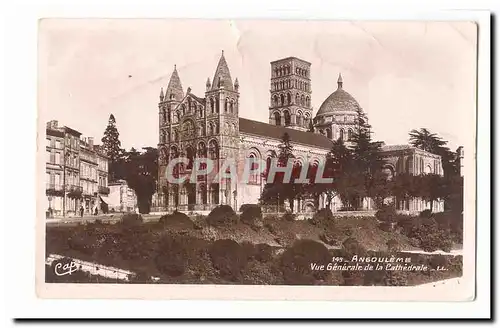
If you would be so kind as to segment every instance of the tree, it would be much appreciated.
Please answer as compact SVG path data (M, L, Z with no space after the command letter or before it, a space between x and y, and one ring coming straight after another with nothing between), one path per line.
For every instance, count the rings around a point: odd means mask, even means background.
M445 176L455 176L460 175L460 161L459 148L456 152L452 152L446 145L448 142L444 140L435 133L430 132L427 128L422 128L419 130L412 129L409 134L410 144L415 147L441 156L443 171Z
M285 174L281 172L276 173L273 181L268 181L264 187L260 200L264 203L281 205L283 200L288 200L293 211L294 200L298 198L302 193L303 185L295 183L295 181L300 175L300 170L298 165L294 165L293 169L292 169L290 181L284 181ZM287 167L288 161L296 157L293 154L293 147L291 143L291 139L288 133L284 133L279 147L280 151L278 155L277 164L280 167ZM264 176L266 180L268 180L268 176L269 172L266 172Z
M410 138L410 144L417 148L433 153L437 153L437 151L440 147L445 146L447 142L443 140L434 133L431 133L428 129L424 128L420 128L420 130L412 129L409 134Z
M156 190L156 185L158 178L157 162L158 152L156 148L148 147L144 147L142 153L133 148L125 154L125 179L127 182L129 187L135 191L138 202L139 212L143 214L150 212L152 197Z
M344 188L348 194L348 198L351 206L355 209L359 208L361 204L361 199L368 196L378 196L371 194L377 190L382 190L382 188L376 189L375 184L381 182L377 176L382 169L385 162L381 155L382 142L378 141L372 141L371 134L371 127L368 123L366 115L361 109L357 109L356 128L350 141L350 149L352 153L352 160L348 167L350 183L344 184Z
M310 170L309 177L310 182L307 188L309 194L313 195L316 197L323 193L326 197L327 201L327 207L330 208L333 198L340 193L340 188L347 176L349 165L352 161L352 155L349 149L345 145L341 139L333 141L332 147L326 156L325 165L323 174L325 179L332 179L332 182L328 183L316 183L315 179L316 175L317 167L314 167ZM349 198L344 195L344 199Z
M407 173L400 173L393 177L391 188L392 190L392 195L396 197L395 204L401 204L401 202L408 201L412 197L417 197L419 193L415 191L415 179L416 177Z
M420 197L426 201L430 201L430 208L432 211L433 207L434 201L441 199L447 196L446 195L445 178L439 175L435 174L423 174L415 177L415 196Z
M107 127L104 132L104 135L101 140L102 142L102 148L104 152L110 159L109 167L110 181L115 181L118 179L123 178L123 173L121 160L123 156L124 152L121 148L121 143L119 139L119 133L116 127L116 121L114 115L110 114Z

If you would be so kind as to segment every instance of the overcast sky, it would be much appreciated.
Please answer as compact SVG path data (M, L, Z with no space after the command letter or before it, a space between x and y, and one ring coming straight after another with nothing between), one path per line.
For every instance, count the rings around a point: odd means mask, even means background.
M204 97L206 77L212 78L223 49L233 80L238 77L240 84L240 117L268 122L270 61L294 55L311 63L313 116L327 96L336 90L339 71L343 74L344 89L356 98L368 116L374 132L374 138L390 144L407 144L410 129L425 127L442 136L454 150L474 134L470 124L475 111L476 95L476 54L477 31L475 24L467 22L367 22L176 20L80 20L44 20L40 26L39 104L43 121L54 119L100 141L111 112L115 115L123 148L156 146L158 142L158 106L160 87L166 87L175 63L184 89L190 87L196 95Z

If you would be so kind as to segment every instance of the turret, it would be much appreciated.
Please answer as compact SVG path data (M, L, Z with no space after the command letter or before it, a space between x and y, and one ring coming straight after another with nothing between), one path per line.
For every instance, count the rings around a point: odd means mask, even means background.
M206 91L210 91L211 85L210 79L208 76L206 83Z
M164 96L163 87L161 88L160 97L160 101L161 103L164 99Z
M235 91L238 91L239 89L239 83L238 78L236 78L234 84Z

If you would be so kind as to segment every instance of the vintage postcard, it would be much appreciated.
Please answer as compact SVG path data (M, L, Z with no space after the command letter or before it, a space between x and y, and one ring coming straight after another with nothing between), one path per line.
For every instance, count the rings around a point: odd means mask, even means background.
M44 298L243 299L334 300L473 300L475 296L475 172L477 93L478 27L474 21L339 21L147 19L46 19L39 20L38 141L37 294Z

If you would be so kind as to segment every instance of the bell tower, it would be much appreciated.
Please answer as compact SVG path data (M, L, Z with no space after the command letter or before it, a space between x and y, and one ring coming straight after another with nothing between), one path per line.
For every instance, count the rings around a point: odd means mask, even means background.
M269 124L285 126L299 130L307 131L310 125L312 116L311 97L311 84L310 73L311 63L295 57L290 57L271 62L270 98L269 117Z

